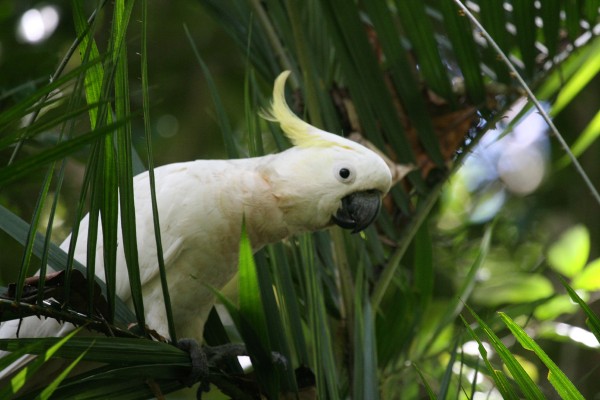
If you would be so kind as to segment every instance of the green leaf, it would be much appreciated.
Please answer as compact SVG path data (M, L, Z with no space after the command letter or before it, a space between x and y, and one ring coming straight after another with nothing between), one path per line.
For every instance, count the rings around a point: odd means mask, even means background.
M220 96L208 67L201 56L186 25L184 23L184 29L197 61L207 82L212 99L217 113L217 117L224 141L226 150L229 158L239 158L239 153L234 140L235 135L231 127L231 124L226 114L224 106L221 100Z
M283 244L276 244L268 247L268 253L275 266L273 269L277 298L282 314L284 321L284 325L292 338L293 352L298 358L299 364L308 365L309 361L308 353L302 325L302 320L299 302L300 297L294 287L294 283L291 271L290 263L284 252Z
M3 133L0 139L0 148L9 147L21 140L27 140L35 138L36 135L39 135L55 129L66 122L71 121L91 110L93 108L105 107L107 104L87 104L83 106L72 106L64 113L37 121L32 125L21 128L7 128L11 132ZM59 142L60 136L52 141Z
M477 255L463 280L462 284L457 292L447 304L445 309L438 323L434 333L427 344L427 348L431 346L437 337L444 329L448 325L452 323L462 311L466 301L473 295L474 297L473 289L477 290L476 282L477 274L489 254L492 237L493 224L488 226L481 241Z
M43 98L59 88L68 84L77 79L89 69L94 67L103 60L98 59L85 62L66 73L55 80L41 87L34 92L30 94L23 100L19 102L10 108L4 109L0 116L0 126L3 138L2 142L4 146L4 138L9 137L14 144L21 136L15 135L10 132L6 131L7 127L15 125L15 121L19 121L27 115L37 111L46 106L54 104L61 101L61 99L48 98L40 104L39 99Z
M433 23L426 12L426 3L419 1L407 1L399 0L395 2L397 9L399 19L402 24L404 31L412 44L412 50L416 53L423 76L433 91L442 97L451 104L455 103L454 95L446 67L442 61L434 35Z
M516 1L512 3L514 8L513 13L514 23L517 31L515 37L515 39L520 50L521 58L525 65L526 74L528 78L533 78L536 67L536 58L537 52L535 47L536 33L535 15L536 11L533 1Z
M441 191L442 185L440 184L435 189L436 195L430 197L420 204L418 208L420 212L413 219L410 224L406 229L399 246L389 258L386 268L377 282L372 292L371 299L373 310L377 310L384 296L395 276L402 260L412 240L422 224L426 219L429 213L436 202Z
M558 92L563 90L566 81L569 82L573 76L578 74L580 69L587 69L586 64L591 60L596 58L600 48L600 38L595 38L588 46L581 48L578 52L573 54L559 65L560 67L553 71L541 81L536 91L539 98L543 100L551 100L556 98ZM566 99L574 99L578 96L566 96L562 99L566 100L563 105L567 105ZM551 115L556 116L556 111L551 107ZM574 91L568 91L574 93Z
M515 357L502 341L494 332L471 308L467 307L469 311L476 320L484 334L486 335L491 345L500 357L527 400L528 399L545 399L545 397ZM480 339L475 333L464 318L461 316L465 325L473 337L479 344L479 350L490 372L496 380L497 374L487 358L487 352ZM504 389L512 393L512 389L509 384ZM510 394L516 398L518 397L515 394Z
M21 346L20 348L3 355L0 359L0 370L3 370L22 357L29 354L35 354L40 352L42 348L42 343L36 341L28 343L26 346Z
M326 126L331 132L340 132L341 128L338 118L332 118L335 113L332 103L331 98L323 88L330 85L328 75L323 73L318 57L320 57L323 51L332 51L327 47L328 42L327 37L323 36L321 40L325 45L325 50L320 49L319 53L307 45L307 36L311 33L302 22L298 16L312 11L312 7L296 2L287 2L287 13L289 17L291 29L291 42L296 51L298 66L298 70L302 72L303 84L302 90L304 94L304 98L305 106L311 121L318 126ZM276 9L277 2L271 1L270 6ZM278 18L273 14L271 20L274 24ZM286 31L280 23L283 19L279 18L280 30ZM288 61L285 58L281 61Z
M589 232L585 226L580 224L573 227L564 232L556 242L552 244L548 251L548 263L552 269L567 277L572 278L582 270L588 259L590 251L590 239Z
M546 278L537 274L515 273L498 276L495 276L491 279L480 283L475 289L472 296L472 301L482 305L492 307L507 303L515 304L522 303L531 302L549 297L555 292L550 281Z
M380 149L386 148L386 143L381 132L393 148L400 162L407 163L414 162L415 157L398 117L388 88L376 59L372 56L373 52L360 19L360 13L357 6L352 2L346 2L342 0L323 2L324 18L331 30L332 39L336 48L336 55L341 59L340 66L346 83L351 93L362 128L362 133ZM397 188L394 192L401 207L407 208L406 192ZM409 179L418 187L424 188L423 182L419 174L410 174ZM380 123L382 128L377 128Z
M297 392L297 386L293 369L290 367L292 360L288 338L286 335L282 319L282 314L277 301L273 292L273 280L269 270L269 265L263 253L255 254L256 270L260 291L260 297L262 301L270 347L267 351L274 351L283 356L288 364L287 367L277 363L274 366L269 363L268 367L270 375L275 376L278 382L281 382L281 389L277 390L288 392ZM276 373L272 374L273 367L275 367Z
M170 344L137 338L93 337L77 336L64 343L64 338L49 337L39 338L0 339L0 349L11 352L19 350L32 344L37 344L36 349L28 349L33 354L43 354L57 344L61 342L61 347L54 350L53 355L60 358L73 359L79 357L82 352L88 351L83 360L120 365L155 364L161 363L170 364L179 364L190 367L191 363L188 353Z
M414 282L414 286L417 293L421 314L432 300L434 284L434 263L433 258L434 254L433 245L429 229L428 224L424 223L417 232L414 239L415 253Z
M69 374L79 363L87 353L87 350L82 353L59 374L39 395L40 400L45 400L49 399L59 386L62 382Z
M166 312L169 335L172 341L176 341L176 335L173 314L168 286L162 243L161 233L156 194L156 189L154 169L154 159L152 141L152 129L150 117L149 87L148 70L148 60L147 33L148 19L147 0L142 0L142 33L141 44L142 48L141 53L141 77L143 104L144 124L144 130L146 142L146 149L148 164L148 173L150 189L150 195L152 207L153 224L157 254L157 260ZM126 136L130 146L132 138L130 134ZM125 151L127 147L123 145ZM131 150L135 155L135 150Z
M578 157L586 151L600 136L600 111L599 111L579 135L571 147L574 156ZM559 169L566 167L571 163L571 159L565 154L558 162L557 160L556 168Z
M467 95L473 104L483 104L486 96L482 73L479 60L480 58L477 47L473 38L473 32L470 24L468 20L459 10L455 3L451 1L442 1L439 3L440 11L442 12L445 26L464 79Z
M398 95L415 125L416 129L419 133L420 140L429 153L434 154L432 158L438 162L442 159L438 142L431 119L428 117L425 103L421 94L416 73L411 66L408 52L404 47L401 36L398 34L394 19L394 15L390 10L389 5L382 1L368 1L363 3L368 11L376 30L387 60L392 72L392 78L398 92Z
M167 394L184 386L177 379L185 375L187 371L179 366L166 364L159 365L147 364L149 365L129 366L116 368L112 366L97 368L88 372L66 380L55 392L53 398L62 399L104 399L109 398L115 400L141 400L155 397L157 393L151 385L155 384L154 388L159 387L162 394Z
M128 273L132 274L128 264L134 263L127 248L136 240L135 231L135 217L130 214L134 212L131 186L132 176L130 157L131 147L127 139L131 134L131 123L126 123L117 130L115 135L109 135L105 138L103 178L102 186L104 193L102 200L102 229L104 249L103 254L104 268L108 290L107 298L112 313L114 299L116 295L116 284L117 256L119 199L121 203L121 215L124 250L127 254ZM129 109L129 100L126 46L122 46L119 58L115 53L113 57L117 63L115 73L115 100L114 105L115 115L117 120L130 114ZM116 34L117 25L116 21L122 11L122 2L116 2L115 7L115 13L113 21L113 41ZM134 304L140 299L133 286L136 281L135 277L130 282ZM143 326L142 321L138 319L139 326ZM141 312L136 307L136 313Z
M279 381L273 372L271 354L272 345L264 309L256 264L254 260L253 252L244 221L242 227L239 254L239 280L239 328L259 379L270 397L275 398L280 391Z
M412 367L416 370L425 388L430 400L436 400L437 398L431 387L427 381L423 373L416 363L411 363Z
M260 126L258 113L256 112L255 107L258 103L257 96L258 89L254 70L248 69L246 72L244 80L244 107L245 125L248 132L247 133L248 153L250 157L256 157L264 155L265 153L262 137L262 133L259 129Z
M243 2L227 0L202 0L201 4L214 18L217 22L233 39L240 50L247 55L250 62L260 73L262 77L272 77L283 68L294 70L293 63L278 37L275 29L269 19L265 17L266 13L263 5L252 2ZM249 45L253 51L246 52ZM286 20L284 27L288 25ZM250 35L250 44L248 44Z
M576 40L580 33L580 22L581 18L580 7L580 0L565 0L563 3L563 7L565 14L565 23L569 39L573 41Z
M118 215L119 211L118 204L118 183L116 158L114 141L111 135L107 135L104 139L103 160L103 170L101 175L103 178L98 187L102 188L101 193L102 229L103 241L103 254L104 270L107 284L107 298L109 305L109 322L113 322L115 309L116 287L117 249ZM89 285L89 294L91 300L93 297L93 287ZM89 283L93 282L90 275L88 278ZM93 241L94 245L97 241Z
M29 230L29 226L26 222L4 207L0 204L0 230L4 231L22 245L26 242L27 233ZM60 248L51 242L49 245L48 262L49 266L57 271L65 269L68 263L68 255ZM133 314L121 299L117 299L116 310L117 321L122 324L126 325L136 320ZM37 232L33 248L33 252L37 257L41 258L44 251L44 237ZM86 275L86 268L78 262L74 260L73 267ZM106 287L103 281L96 277L94 281L101 287L103 295L106 295Z
M358 276L355 285L354 310L354 346L355 354L353 374L353 391L355 399L379 399L379 394L377 374L377 348L375 337L374 317L371 310L370 303L365 286L364 269L359 266Z
M260 294L260 288L258 280L257 271L249 238L244 223L242 227L242 232L239 251L239 306L240 314L245 317L248 321L252 321L252 326L260 339L264 348L269 348L269 341L267 331L267 325Z
M550 59L553 59L557 52L560 32L560 12L561 0L546 0L540 3L540 16L543 22L542 28L544 36L544 43L548 50L548 55Z
M554 320L559 316L563 314L571 314L575 313L578 309L577 305L574 303L568 295L565 294L554 297L548 301L542 304L535 308L534 312L534 316L539 320Z
M587 265L583 270L573 277L571 284L572 287L576 290L596 291L600 290L600 257Z
M90 157L86 170L86 176L83 180L87 182L87 178L91 179L90 190L90 209L88 215L89 221L87 233L85 231L87 243L86 277L88 281L88 300L93 298L94 294L92 284L95 273L97 257L97 248L99 225L100 212L103 205L103 174L104 164L105 138L99 138L101 139L92 146L92 157ZM115 284L114 281L107 284L107 301L112 304L116 291L110 287ZM70 268L67 268L67 276L65 280L69 291L71 287L71 275ZM65 295L67 302L70 297L70 292L67 291ZM105 280L112 277L105 275ZM92 302L88 311L91 313ZM70 249L70 256L72 256L72 250ZM84 191L82 191L82 201ZM109 318L113 317L109 314Z
M114 131L117 128L122 125L125 121L120 121L88 132L69 140L63 141L49 149L15 162L9 166L3 167L0 171L0 186L4 186L8 183L13 182L24 177L30 173L39 169L50 162L58 160L68 156L102 136Z
M494 368L488 356L488 352L484 346L483 342L471 327L463 316L461 314L461 318L469 333L478 344L478 349L490 376L491 376L498 390L501 394L503 399L518 399L519 397L512 387L507 381L505 376L499 371ZM491 337L492 345L500 355L500 351L496 349L493 337ZM510 351L506 348L505 352L511 357ZM530 397L536 399L545 399L542 395L541 397ZM525 379L529 378L523 370L523 372ZM517 366L518 365L517 369L522 367L514 360ZM479 324L481 328L485 329L484 325ZM503 346L500 340L496 340ZM512 362L510 358L508 362ZM525 388L529 387L527 384ZM535 388L535 385L531 386ZM478 318L475 314L476 319Z
M94 104L99 102L102 97L102 86L104 78L104 70L102 64L96 64L95 61L100 59L99 51L93 36L93 30L88 24L85 17L82 5L73 0L72 4L73 16L77 33L82 37L79 47L80 56L83 60L93 62L93 66L86 71L85 76L85 90L86 100L88 104ZM93 129L98 127L98 115L103 113L106 108L100 109L91 108L89 113L90 125ZM107 113L107 118L111 118L111 114Z
M18 279L16 283L17 287L16 286L15 301L20 301L23 293L25 280L29 273L31 258L33 253L33 249L41 215L51 183L54 170L54 165L52 165L47 172L44 181L43 186L40 190L31 224L28 233L25 247Z
M508 52L512 43L512 38L506 28L506 13L503 8L504 0L489 0L480 3L480 15L481 23L494 39L499 46L504 52ZM484 53L486 58L487 64L491 66L496 74L496 80L505 84L510 84L512 80L507 67L502 61L498 59L497 55L493 50L488 47Z
M586 323L599 342L600 342L600 319L596 313L591 310L591 309L579 295L567 283L563 278L559 277L563 285L566 289L568 293L572 300L576 302L585 313L587 317Z
M319 278L316 260L315 245L312 239L307 233L299 237L300 249L300 256L296 266L297 270L300 271L306 305L307 323L309 331L309 347L311 351L311 362L316 378L316 386L320 398L340 398L340 393L338 388L339 380L334 353L334 343L326 312L323 284Z
M127 123L117 129L117 158L111 162L117 162L117 174L113 170L112 185L117 183L113 181L118 178L122 239L131 292L131 298L139 327L146 327L138 251L136 225L133 180L132 143L132 128L128 118L130 114L129 93L129 82L127 56L127 47L124 40L134 2L130 1L125 4L125 0L117 0L115 4L111 36L110 47L113 63L111 73L114 72L115 102L115 115L118 120L127 118ZM116 228L115 212L117 199L113 198L113 206L110 210L111 214L111 230ZM113 237L109 248L111 259L116 252L116 242ZM110 274L115 274L115 263L109 268ZM112 234L117 235L113 230Z
M393 280L385 295L380 303L379 308L376 314L376 326L378 353L377 357L381 368L389 365L393 365L394 361L401 360L406 347L410 345L416 334L415 329L417 326L425 332L429 330L418 324L424 317L415 312L419 306L409 287L399 278Z
M459 344L460 340L460 336L456 336L456 337L453 341L452 348L448 348L450 355L447 363L445 367L444 374L439 384L440 386L438 396L438 398L445 399L447 398L449 393L451 380L453 375L454 375L453 370L458 352Z
M511 331L520 344L527 350L533 351L549 370L548 379L561 398L566 399L583 400L584 398L574 385L533 339L519 326L509 317L504 313L500 312L499 314L502 320Z
M63 338L56 340L54 344L46 349L36 358L12 377L10 380L10 386L5 386L4 388L0 388L0 398L6 398L10 395L16 393L26 385L28 379L32 377L48 360L54 356L57 351L59 351L62 346L81 330L81 328L75 330ZM6 340L0 340L2 343ZM39 347L35 346L35 350ZM32 350L34 349L30 348L28 349Z
M597 51L595 54L591 54L587 61L583 64L563 86L552 106L552 115L558 115L590 82L593 79L600 73L600 55Z

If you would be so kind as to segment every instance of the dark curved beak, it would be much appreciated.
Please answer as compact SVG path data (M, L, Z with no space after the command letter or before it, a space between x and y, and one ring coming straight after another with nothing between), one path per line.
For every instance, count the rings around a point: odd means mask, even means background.
M352 229L352 233L356 233L361 231L368 227L376 218L381 207L381 192L374 190L352 193L342 199L342 205L332 217L333 222L345 229Z

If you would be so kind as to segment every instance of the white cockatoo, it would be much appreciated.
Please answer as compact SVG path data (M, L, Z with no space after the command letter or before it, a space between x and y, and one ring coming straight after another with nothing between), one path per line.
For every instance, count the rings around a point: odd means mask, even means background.
M355 142L317 128L300 119L287 107L283 88L290 71L285 71L275 80L271 108L262 116L279 124L294 146L280 153L253 158L230 160L200 160L166 165L155 169L157 200L167 276L177 337L201 340L204 324L216 298L208 286L221 289L236 275L239 245L243 219L254 251L270 243L279 241L295 233L320 230L335 224L355 232L363 230L377 217L382 198L390 189L391 175L389 167L376 153ZM158 267L148 173L142 173L134 178L136 221L140 271L147 326L168 338L167 321ZM19 337L63 336L74 327L69 323L59 324L55 319L28 318L4 322L0 328L0 338L15 338L20 322ZM117 295L126 302L132 302L123 247L119 245L117 257ZM82 233L76 243L75 258L85 266L87 257L87 238ZM99 233L96 256L96 274L103 280L102 237ZM80 232L87 232L89 221L87 216L81 221ZM14 373L14 367L0 372L0 379ZM67 252L70 237L60 246ZM119 231L119 244L123 240Z

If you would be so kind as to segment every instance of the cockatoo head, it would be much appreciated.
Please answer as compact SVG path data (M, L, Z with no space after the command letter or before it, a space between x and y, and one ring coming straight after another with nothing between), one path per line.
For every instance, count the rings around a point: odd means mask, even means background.
M355 142L317 128L298 118L289 108L285 100L284 85L290 71L284 71L275 81L271 109L262 114L264 118L279 123L282 129L295 146L277 155L277 161L273 173L274 194L278 198L289 223L310 230L321 229L334 223L346 229L358 232L364 229L372 223L378 214L383 196L389 191L391 184L391 173L389 168L381 157L371 150ZM279 191L278 187L287 188Z

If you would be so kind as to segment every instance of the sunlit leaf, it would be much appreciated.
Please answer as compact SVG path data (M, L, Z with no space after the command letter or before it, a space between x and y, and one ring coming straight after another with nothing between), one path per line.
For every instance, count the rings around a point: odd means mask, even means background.
M53 357L58 350L76 334L81 330L81 328L74 330L68 335L58 340L50 347L45 350L36 358L32 362L28 364L10 379L10 386L8 385L3 388L0 388L0 398L7 398L9 394L14 394L24 388L28 381L49 359Z
M507 303L522 303L536 301L551 296L554 292L553 286L549 280L542 276L534 274L515 273L508 275L494 276L476 287L472 296L472 300L482 305L491 306L495 306Z
M535 308L534 315L537 319L542 320L552 320L563 314L572 314L578 310L577 306L571 299L568 295L564 294L555 297L544 303Z
M519 326L509 317L505 313L500 313L500 316L503 321L520 343L525 349L533 351L541 361L545 364L549 371L548 375L548 379L559 395L564 399L579 399L583 400L584 398L569 379L532 338Z
M79 363L87 353L87 350L82 353L74 360L60 373L58 377L56 377L39 395L40 400L45 400L49 399L61 383L69 374Z
M544 399L544 396L520 363L502 341L486 323L471 309L467 307L473 317L474 317L488 339L490 344L500 357L523 393L529 399ZM499 389L504 393L510 393L511 398L515 396L511 386L502 386L502 381L499 377L500 372L496 373L496 371L492 366L488 358L488 353L479 337L469 325L466 320L462 317L464 323L474 339L478 342L480 354L482 355L490 373L493 374L494 379L499 385Z
M580 52L575 53L561 64L561 68L557 69L549 74L541 83L536 92L540 99L545 101L549 101L556 96L563 88L565 83L565 79L569 79L576 74L592 59L596 58L600 47L600 39L597 38L591 42L589 46L582 48ZM571 99L575 99L576 97L564 97L563 100ZM556 116L555 111L551 110L551 115ZM564 105L569 104L565 101Z
M263 310L257 273L252 250L246 229L244 224L240 243L239 262L239 295L240 313L252 323L253 328L262 340L264 345L268 345L267 325Z
M536 364L525 358L517 354L513 354L516 361L520 364L523 369L531 379L533 382L538 383L539 381L539 372ZM509 369L504 366L504 372L512 379L516 379L512 375Z
M258 273L245 223L243 223L239 252L239 328L249 353L255 364L255 370L266 390L273 396L279 392L279 382L272 372L270 352L272 345L263 305L263 300L259 283Z
M574 276L571 285L574 289L578 289L590 291L595 291L600 290L600 258L599 258L589 263L579 274Z
M552 106L552 115L558 115L567 105L571 103L572 99L580 93L585 86L587 86L590 81L600 73L600 53L596 52L595 54L591 54L586 63L582 65L562 88L558 94L556 100Z
M548 264L556 271L567 277L572 278L583 269L588 259L590 250L590 237L587 228L583 225L577 225L564 232L559 239L548 249Z
M571 148L574 155L578 157L590 147L600 136L600 112L597 112L593 118L577 138L573 144ZM570 164L571 160L566 154L557 163L557 168L562 168Z

